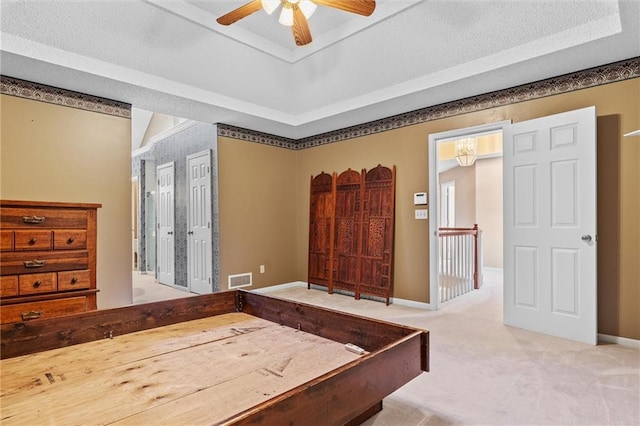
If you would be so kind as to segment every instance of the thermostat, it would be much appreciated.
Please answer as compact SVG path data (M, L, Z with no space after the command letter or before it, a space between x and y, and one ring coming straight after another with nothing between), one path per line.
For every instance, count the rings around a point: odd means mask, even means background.
M420 192L418 193L414 193L414 205L424 205L428 204L427 192Z

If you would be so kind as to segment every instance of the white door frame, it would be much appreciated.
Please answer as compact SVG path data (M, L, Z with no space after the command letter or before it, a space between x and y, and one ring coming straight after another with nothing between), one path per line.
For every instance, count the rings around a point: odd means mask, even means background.
M429 170L429 203L430 207L429 234L429 241L430 297L429 308L432 310L437 310L439 305L438 294L438 267L439 247L437 234L438 230L440 202L440 188L438 168L439 147L439 143L474 135L501 132L504 127L511 124L511 120L497 122L437 133L430 134L428 140Z

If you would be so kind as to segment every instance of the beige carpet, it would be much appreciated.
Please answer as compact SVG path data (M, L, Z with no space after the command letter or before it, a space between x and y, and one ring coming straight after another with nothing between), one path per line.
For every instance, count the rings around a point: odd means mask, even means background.
M366 426L457 425L640 425L640 351L611 344L592 346L505 326L502 322L502 284L498 275L487 271L483 288L446 303L435 312L365 300L355 301L353 297L297 287L268 292L276 296L430 330L430 356L431 372L423 374L385 399L383 411L366 422ZM189 296L193 294L155 282L153 276L134 274L134 304Z
M609 344L591 346L502 325L502 285L497 274L486 273L484 287L443 305L440 311L434 312L366 300L355 301L352 297L299 287L275 291L268 294L430 330L430 356L431 372L423 374L385 399L383 411L364 424L378 426L449 425L640 425L640 350Z
M157 282L153 275L145 275L134 272L132 276L133 290L133 304L140 304L164 300L168 300L185 297L194 296L195 294L182 290Z

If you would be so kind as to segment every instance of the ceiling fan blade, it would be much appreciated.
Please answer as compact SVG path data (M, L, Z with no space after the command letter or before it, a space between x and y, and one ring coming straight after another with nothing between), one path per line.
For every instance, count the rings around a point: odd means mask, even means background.
M229 25L259 10L262 8L261 0L254 0L220 17L216 20L219 24L224 25Z
M308 44L312 42L312 38L308 24L308 22L301 9L296 5L294 5L293 10L293 23L292 30L294 38L296 45L301 46Z
M375 0L311 0L318 5L330 7L357 14L365 16L370 16L373 12L375 10L376 4Z

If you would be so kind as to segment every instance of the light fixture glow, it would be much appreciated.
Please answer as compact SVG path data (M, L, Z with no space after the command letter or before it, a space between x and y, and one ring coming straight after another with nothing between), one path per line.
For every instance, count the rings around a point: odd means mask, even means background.
M473 165L476 160L477 156L477 138L471 137L473 138L466 138L460 139L455 141L455 157L459 165L464 167Z
M310 0L301 0L298 6L306 18L309 19L317 8L317 5Z
M282 10L279 19L279 23L286 26L290 26L289 27L293 25L293 9L292 5L288 2L284 2Z
M279 0L261 0L262 6L266 13L270 15L276 10L281 3L281 1Z

